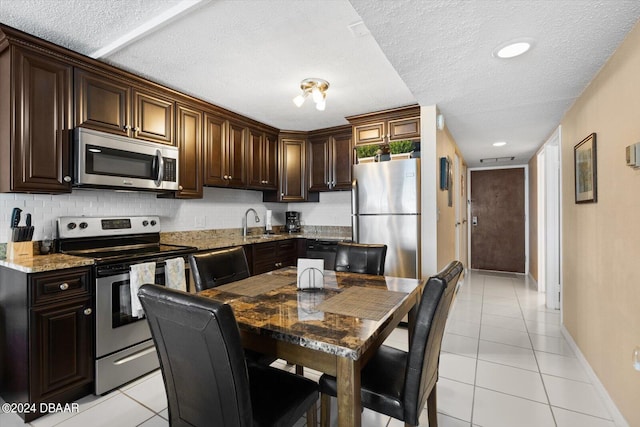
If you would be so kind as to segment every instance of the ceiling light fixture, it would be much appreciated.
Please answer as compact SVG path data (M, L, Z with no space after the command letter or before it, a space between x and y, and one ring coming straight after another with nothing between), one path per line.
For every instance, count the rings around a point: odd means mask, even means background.
M494 142L492 145L496 147L501 147L506 145L507 143L503 141L497 141L499 142Z
M316 78L309 78L302 80L300 87L303 92L292 100L297 107L301 107L304 103L305 99L311 94L313 100L316 106L316 109L320 111L324 111L326 106L326 92L329 87L329 83L325 80Z
M495 49L492 54L495 57L502 59L508 59L516 57L521 55L525 53L530 50L533 45L533 39L519 39L517 40L513 40L506 43L502 44Z
M508 161L512 161L516 158L513 156L509 156L505 157L489 158L480 159L480 162L483 163L494 163Z

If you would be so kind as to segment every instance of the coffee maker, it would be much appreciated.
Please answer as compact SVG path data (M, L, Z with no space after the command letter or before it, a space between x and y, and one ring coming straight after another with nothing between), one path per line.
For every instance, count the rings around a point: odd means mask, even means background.
M285 228L287 232L291 233L300 232L300 212L294 211L286 211L286 219Z

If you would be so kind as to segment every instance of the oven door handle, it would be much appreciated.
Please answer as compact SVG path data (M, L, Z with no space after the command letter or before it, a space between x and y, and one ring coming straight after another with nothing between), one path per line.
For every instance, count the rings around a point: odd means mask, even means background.
M155 178L154 183L157 187L161 187L162 185L163 180L164 176L164 159L161 151L159 149L157 150L156 151L156 161L154 162L156 167L157 167L156 176L156 180Z

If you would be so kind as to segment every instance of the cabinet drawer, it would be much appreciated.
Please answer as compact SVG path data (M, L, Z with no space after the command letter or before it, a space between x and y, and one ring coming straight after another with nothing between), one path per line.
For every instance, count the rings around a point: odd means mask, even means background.
M288 261L292 259L297 259L297 247L296 240L291 239L293 240L289 240L278 242L277 255L278 260L282 261L286 260Z
M90 282L90 269L84 269L63 270L31 275L30 279L31 293L31 300L32 304L48 303L54 301L62 300L78 296L89 295L91 291Z

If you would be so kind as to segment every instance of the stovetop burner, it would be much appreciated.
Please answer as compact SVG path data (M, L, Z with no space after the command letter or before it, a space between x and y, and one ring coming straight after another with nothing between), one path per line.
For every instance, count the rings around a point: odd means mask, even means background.
M77 256L94 258L97 264L125 263L129 264L146 260L161 258L165 259L171 256L185 254L198 250L193 247L164 244L160 243L160 217L150 216L100 218L92 217L67 217L59 218L57 223L59 240L58 245L59 252Z

